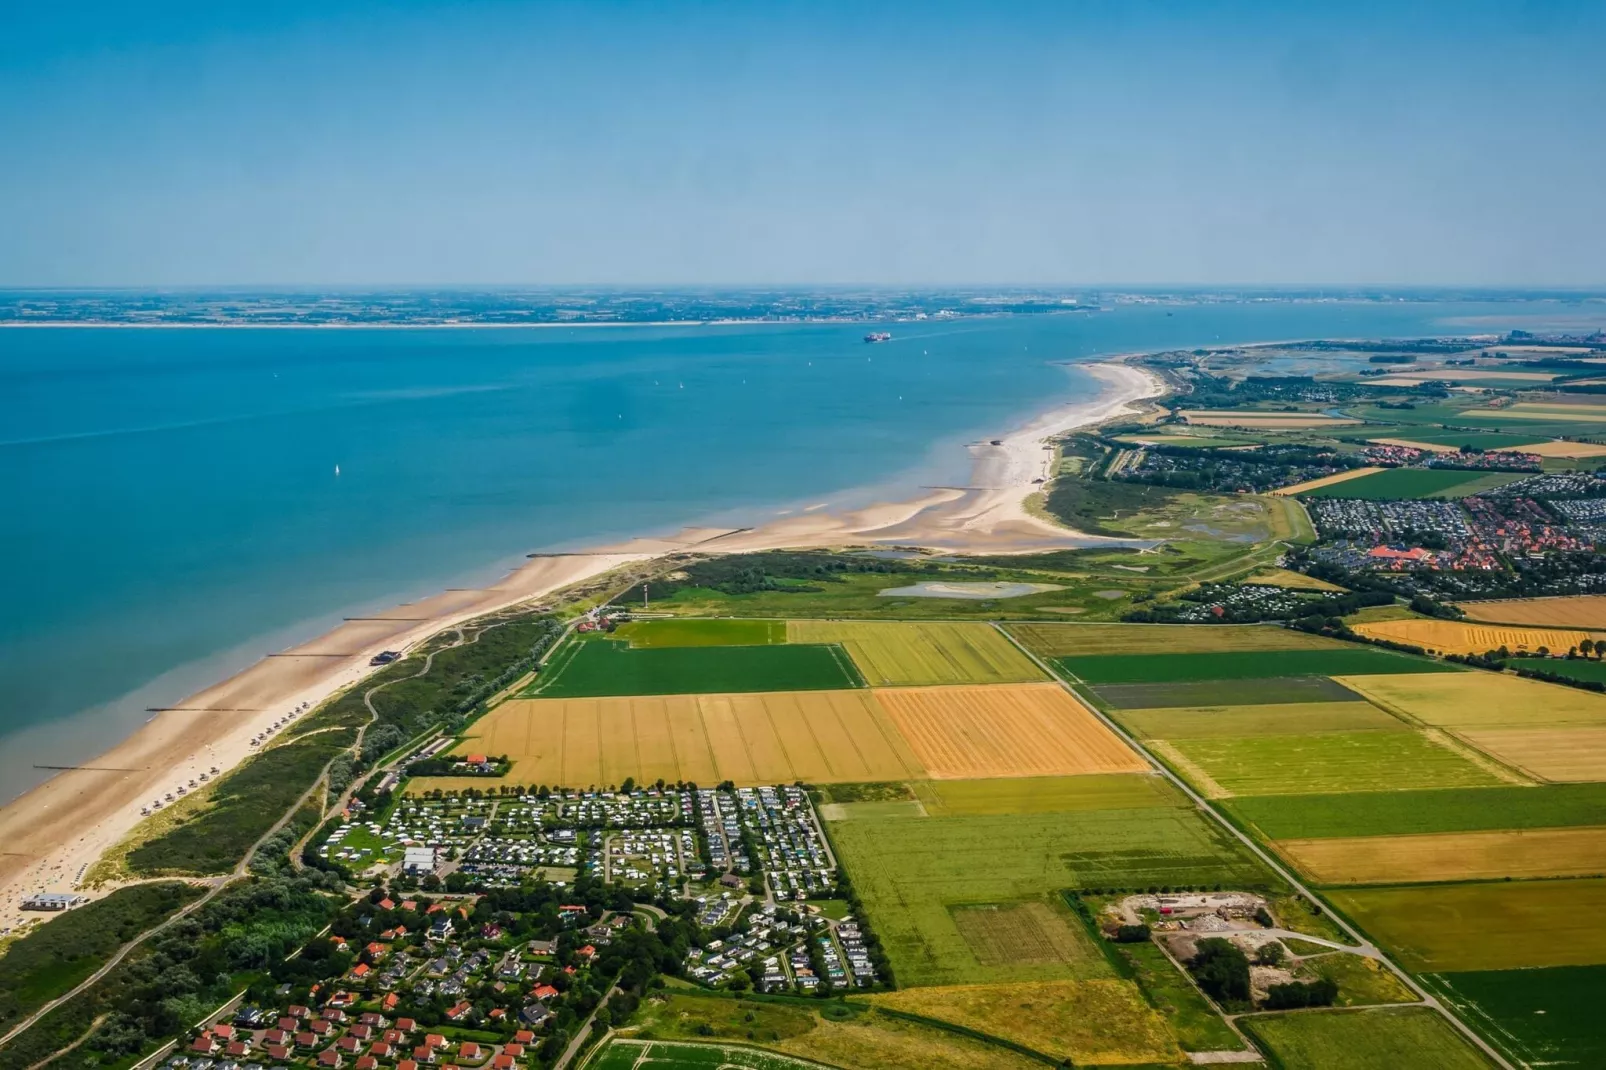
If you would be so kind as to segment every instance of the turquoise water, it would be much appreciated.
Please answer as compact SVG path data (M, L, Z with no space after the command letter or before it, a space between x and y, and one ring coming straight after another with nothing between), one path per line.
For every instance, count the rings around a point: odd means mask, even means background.
M1533 314L1531 305L1259 305L1124 308L1108 313L896 325L892 343L865 346L861 327L842 325L539 329L0 329L0 552L6 564L0 590L0 800L45 777L32 764L66 764L97 753L145 720L144 707L169 703L268 652L331 627L342 616L494 577L529 553L709 521L755 523L804 504L901 492L916 484L964 478L964 440L1004 430L1040 410L1099 389L1089 376L1056 363L1151 348L1291 338L1449 333L1445 317Z

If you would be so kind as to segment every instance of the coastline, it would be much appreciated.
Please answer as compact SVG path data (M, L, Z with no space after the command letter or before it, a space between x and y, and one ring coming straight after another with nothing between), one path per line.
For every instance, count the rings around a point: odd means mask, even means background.
M73 891L89 866L141 823L140 806L214 767L225 774L256 751L248 741L303 702L314 707L370 673L369 659L382 650L403 650L463 621L539 599L630 564L689 550L730 553L783 548L822 548L847 544L919 545L951 552L1008 554L1124 542L1074 532L1030 514L1023 503L1048 478L1052 455L1044 439L1139 411L1142 403L1166 392L1160 377L1125 363L1131 353L1080 366L1108 385L1092 400L1057 406L1000 438L968 445L973 473L967 486L931 487L918 497L840 512L804 511L746 530L690 528L665 537L646 536L563 555L536 556L490 587L474 590L449 590L361 620L351 620L310 641L266 658L158 713L126 739L77 769L60 773L0 808L0 833L8 847L0 856L0 927L13 927L27 919L17 910L22 899L39 891Z

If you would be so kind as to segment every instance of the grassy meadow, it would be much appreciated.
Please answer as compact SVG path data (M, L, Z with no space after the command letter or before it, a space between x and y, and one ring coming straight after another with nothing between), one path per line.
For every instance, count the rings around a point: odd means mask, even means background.
M1271 1051L1280 1070L1378 1070L1385 1067L1431 1067L1435 1070L1490 1070L1490 1062L1435 1011L1419 1008L1382 1009L1357 1011L1335 1010L1293 1014L1256 1016L1242 1019L1242 1026Z
M1339 649L1251 651L1212 653L1170 653L1162 647L1149 654L1063 656L1054 663L1075 678L1092 685L1136 683L1164 683L1256 679L1277 677L1450 672L1459 671L1453 666L1388 651L1350 647Z
M1393 790L1249 797L1228 800L1222 806L1269 840L1333 837L1384 836L1510 829L1545 828L1597 825L1606 817L1606 784L1579 783L1531 787L1503 786L1405 791Z
M907 623L860 621L791 621L786 626L788 640L795 644L837 644L847 651L866 682L875 687L1031 682L1044 680L1042 671L991 625L976 623Z

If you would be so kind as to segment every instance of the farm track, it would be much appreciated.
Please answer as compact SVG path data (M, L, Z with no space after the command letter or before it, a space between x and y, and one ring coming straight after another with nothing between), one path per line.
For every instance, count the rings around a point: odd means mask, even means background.
M1449 1009L1432 993L1420 984L1346 919L1303 883L1273 855L1216 810L1187 783L1105 713L1088 703L1090 709L1114 732L1148 760L1201 810L1287 883L1289 887L1308 899L1326 905L1328 917L1359 946L1348 950L1373 958L1387 968L1419 998L1422 1004L1440 1014L1467 1040L1503 1070L1517 1070L1510 1061ZM1030 651L1016 642L1021 650L1047 672L1050 667ZM1055 679L1075 696L1076 692L1070 683L1056 675ZM1007 631L995 624L1001 634L1013 642Z

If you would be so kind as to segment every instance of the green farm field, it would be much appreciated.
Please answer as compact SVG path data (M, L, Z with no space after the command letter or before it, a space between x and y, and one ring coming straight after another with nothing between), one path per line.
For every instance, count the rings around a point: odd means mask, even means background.
M1299 705L1322 703L1353 703L1361 700L1359 695L1337 682L1322 676L1295 676L1258 679L1212 680L1187 682L1107 684L1087 689L1105 706L1120 709L1197 708L1214 706Z
M1188 806L1047 813L830 822L829 829L841 859L890 958L899 985L932 985L1105 976L1110 967L1090 943L1080 964L1015 962L984 963L955 922L955 908L1006 905L1053 894L1068 887L1146 887L1150 885L1265 885L1275 880L1236 841Z
M1074 677L1091 685L1233 680L1314 675L1325 676L1457 671L1453 666L1393 652L1352 647L1338 649L1211 653L1067 656L1056 659L1055 664Z
M1006 628L1024 647L1045 658L1093 655L1211 653L1239 651L1349 649L1348 644L1299 631L1271 625L1190 625L1017 623Z
M1272 795L1326 792L1491 785L1501 783L1496 776L1446 747L1438 745L1401 725L1395 730L1263 736L1242 739L1200 738L1175 741L1170 745L1219 787L1232 795Z
M1424 975L1421 982L1509 1058L1523 1066L1606 1066L1606 1020L1598 1011L1606 1000L1606 966L1565 966L1540 969L1468 972Z
M675 619L632 621L620 626L614 634L618 638L627 640L632 648L723 646L758 646L786 643L786 627L783 621L767 620L679 618Z
M1043 813L1117 809L1132 810L1150 807L1174 807L1186 805L1186 798L1167 780L1159 775L1131 774L1094 774L1064 777L1004 778L980 780L920 781L911 785L925 813L934 817Z
M1241 1025L1274 1053L1275 1065L1282 1070L1382 1070L1386 1068L1432 1068L1436 1070L1489 1070L1492 1064L1436 1011L1419 1008L1391 1008L1356 1011L1333 1011L1255 1016L1241 1019Z
M824 645L721 646L656 647L635 650L622 643L596 639L573 642L553 659L554 663L523 693L523 697L553 698L848 689L865 686L841 648Z
M1189 707L1125 710L1116 715L1119 721L1140 738L1187 739L1233 738L1251 736L1377 730L1399 730L1405 727L1402 722L1368 703L1360 702L1315 702L1229 706Z
M1512 667L1551 673L1574 680L1606 684L1606 661L1594 661L1578 659L1570 660L1559 658L1514 658L1510 663Z
M1523 477L1513 473L1487 473L1447 469L1411 469L1397 468L1303 492L1298 497L1370 500L1393 500L1467 496ZM1491 475L1505 477L1491 480Z
M786 624L788 640L794 643L837 644L846 650L870 686L910 686L973 683L980 684L1042 681L1045 677L1035 664L992 626L980 623L909 623L874 621L793 621Z
M1471 431L1421 430L1399 436L1408 440L1458 448L1466 446L1485 451L1504 450L1516 450L1523 446L1545 441L1543 436Z
M1232 799L1222 805L1269 840L1302 839L1587 826L1600 824L1606 817L1606 784L1579 783L1523 787L1517 786L1270 796Z
M1327 898L1385 947L1396 953L1402 966L1414 972L1447 972L1514 969L1524 967L1606 964L1606 930L1586 922L1606 911L1606 881L1595 879L1561 879L1330 890Z

